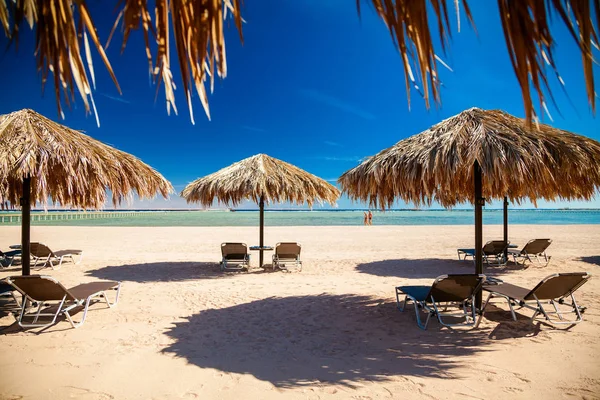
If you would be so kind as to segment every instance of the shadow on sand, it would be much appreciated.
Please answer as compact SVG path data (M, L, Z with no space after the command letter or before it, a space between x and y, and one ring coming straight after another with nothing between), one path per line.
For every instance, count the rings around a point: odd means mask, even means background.
M575 261L579 261L591 264L598 266L600 266L600 256L583 256L576 259L575 260Z
M359 272L384 277L396 277L417 279L420 278L429 278L434 279L440 275L449 274L457 274L474 273L474 263L470 261L451 259L429 258L421 259L405 259L383 260L373 262L358 264L356 268ZM525 268L512 263L502 266L489 266L484 263L484 273L492 276L511 271L524 269Z
M487 331L475 330L466 332L443 329L434 321L427 332L417 328L412 312L399 313L393 303L365 296L324 294L314 296L297 296L259 300L226 308L206 310L187 318L165 332L175 342L162 351L184 358L190 363L203 368L213 368L226 372L250 374L261 380L270 382L277 387L296 387L314 384L339 384L354 387L356 382L365 380L384 382L391 376L402 375L453 378L453 370L473 362L472 354L486 351L486 343L490 342Z
M222 273L218 263L210 262L160 262L133 264L129 264L117 266L109 266L94 270L87 271L87 275L95 277L104 280L127 281L142 283L151 282L173 282L205 279L226 278L236 274L235 272Z

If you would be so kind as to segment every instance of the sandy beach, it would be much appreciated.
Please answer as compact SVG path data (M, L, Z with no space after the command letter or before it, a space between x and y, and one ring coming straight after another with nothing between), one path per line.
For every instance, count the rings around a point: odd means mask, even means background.
M272 245L279 241L299 241L303 247L304 270L299 273L265 272L257 268L248 273L220 273L220 242L235 240L257 245L258 227L141 228L111 227L32 227L32 240L47 243L52 249L75 248L85 250L82 264L67 264L57 271L46 269L39 272L57 277L66 287L98 280L122 280L121 302L111 310L99 303L92 308L84 325L75 330L64 320L45 330L21 331L4 307L0 317L0 398L7 399L399 399L494 398L587 399L600 398L600 243L600 225L511 225L510 242L520 245L535 237L551 237L554 241L548 252L553 257L548 267L491 267L485 273L521 286L532 287L542 278L554 272L587 271L596 276L576 293L579 303L587 308L584 322L568 330L526 323L531 311L523 311L519 322L513 322L506 308L492 308L478 330L452 331L433 321L427 331L418 330L412 309L402 313L395 309L394 286L405 284L430 284L436 276L446 273L472 273L473 262L457 261L456 248L473 246L473 226L265 227L265 243ZM20 227L0 228L1 249L20 241ZM501 238L502 226L484 226L484 240ZM18 267L0 270L0 278L20 273ZM253 254L252 264L257 265L259 255Z

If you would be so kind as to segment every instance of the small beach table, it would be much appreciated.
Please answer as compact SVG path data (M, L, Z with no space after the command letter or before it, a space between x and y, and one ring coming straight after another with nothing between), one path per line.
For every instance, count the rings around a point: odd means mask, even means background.
M258 251L260 252L259 261L259 267L263 268L263 255L264 251L273 251L274 249L274 247L270 246L264 246L264 244L261 248L261 246L251 246L248 248L252 251Z

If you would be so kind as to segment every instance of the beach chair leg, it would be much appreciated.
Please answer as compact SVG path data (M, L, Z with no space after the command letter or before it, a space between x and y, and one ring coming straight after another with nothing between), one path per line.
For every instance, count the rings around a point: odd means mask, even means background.
M540 311L538 307L537 309L535 309L534 313L530 319L529 322L532 323L536 320L535 319L539 313Z
M482 308L474 326L474 329L478 327L484 315L485 311L486 308L489 303L491 298L493 297L493 293L490 292L487 298L483 307ZM473 316L474 320L475 319L476 311L476 309L473 304L472 308Z
M94 297L90 296L85 300L85 305L84 307L83 314L80 321L77 322L73 320L73 319L69 312L70 311L75 308L79 306L81 306L81 302L79 302L65 309L63 312L73 328L77 328L82 325L85 321L91 300Z
M551 257L547 256L547 255L544 251L543 255L545 260L545 264L544 267L549 265L549 264Z
M417 324L421 329L426 330L432 313L426 306L411 296L407 295L403 293L396 287L396 291L397 309L402 312L403 312L405 308L409 301L413 302L415 311L416 319ZM427 317L424 324L421 320L420 307L427 311ZM401 302L400 295L404 295L404 298Z
M78 264L82 262L83 256L83 250L80 254L79 252L79 258L76 264Z
M17 320L18 325L23 328L42 327L47 327L53 325L56 321L58 316L61 312L64 304L66 300L66 294L62 299L57 307L57 310L54 314L50 313L41 313L45 302L39 302L37 311L31 323L27 323L23 321L29 315L25 315L27 308L27 304L29 300L26 298L22 301L21 310L20 314ZM52 316L53 318L50 322L41 324L37 323L40 316Z
M399 311L403 312L408 300L408 296L404 295L398 288L396 288L396 292L397 308ZM405 296L403 301L401 303L400 299L400 296L401 294Z
M551 321L550 317L549 317L538 298L534 295L533 296L536 301L537 305L537 306L532 317L531 317L530 321L532 324L539 313L540 315L540 313L544 316L547 321Z
M476 300L476 296L472 296L470 305L471 309L471 318L473 322L474 326L475 329L478 325L477 310L475 306ZM465 307L467 306L467 302L466 302L464 303L463 303ZM465 308L465 313L467 313L467 311Z
M564 303L562 299L557 302L560 304L564 304L568 306L572 307L573 312L576 316L575 320L570 320L566 319L556 303L556 301L552 300L550 302L553 306L555 310L554 312L549 312L556 314L558 318L558 320L550 318L548 314L543 307L543 305L536 299L538 303L538 309L536 310L536 314L532 317L532 321L537 314L542 313L548 323L555 326L558 325L573 325L577 324L583 320L582 313L581 314L582 308L578 306L573 294L571 293L572 304Z
M515 314L513 303L511 299L507 296L499 294L497 294L493 296L491 292L488 300L492 298L493 297L500 297L506 300L507 303L509 307L510 313L511 311L511 316L514 321L517 321L516 312ZM486 301L486 305L487 307L487 303Z
M42 310L42 308L44 305L43 301L42 303L41 301L38 306L38 308L36 313L33 319L33 323L35 324L38 320Z
M581 313L581 309L578 305L572 292L571 294L572 303L571 305L573 308L576 314L576 319L574 322L574 323L578 323L582 321L583 319Z
M508 303L512 318L514 321L518 321L517 320L516 314L514 309L513 304L510 300L509 298L507 301Z
M50 265L53 270L59 270L61 267L64 257L65 256L62 256L55 259L55 263L56 261L57 263L55 266L51 259L49 261Z
M104 297L107 304L109 308L111 308L118 304L120 292L121 286L121 285L120 281L117 287L117 288L112 289L116 291L115 301L112 303L111 304L109 300L104 292Z
M107 295L105 291L103 291L97 294L89 296L86 298L82 317L80 321L74 321L71 315L70 316L70 311L76 307L80 307L83 302L79 302L63 310L65 316L72 326L72 327L77 328L84 323L92 300L99 298L102 298L109 308L114 307L118 302L120 293L121 283L119 283L117 287L110 290L115 290L116 294L114 302L110 302Z
M445 316L456 316L464 318L464 322L460 323L455 323L453 324L444 322L443 317L443 313L439 310L437 301L436 303L432 296L432 302L433 310L428 309L427 305L423 305L424 309L429 311L427 321L422 329L426 329L429 318L434 314L437 318L439 323L443 326L453 329L457 326L466 327L474 327L478 324L475 316L474 306L471 316L467 309L467 301L455 305L462 307L462 313L456 313L444 315ZM471 301L473 305L476 299L472 297ZM444 311L445 312L450 305L446 304Z
M418 302L413 298L409 296L406 298L410 298L413 302L415 306L416 321L419 328L423 330L426 330L432 314L431 310L430 310L426 307L424 303ZM420 309L421 308L422 308L427 312L427 316L424 324L421 320Z

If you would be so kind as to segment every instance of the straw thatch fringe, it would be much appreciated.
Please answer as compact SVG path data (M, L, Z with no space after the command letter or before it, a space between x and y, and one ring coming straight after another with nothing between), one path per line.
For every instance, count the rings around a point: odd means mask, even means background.
M263 154L258 154L233 164L214 173L196 180L185 187L181 194L189 203L197 202L205 206L210 206L216 198L219 202L229 205L236 205L245 199L252 199L258 204L262 195L266 203L274 203L286 201L298 204L307 203L311 208L315 201L320 203L327 202L334 205L339 196L339 190L324 180L313 175L293 165Z
M474 200L473 168L476 160L481 165L483 177L483 196L488 199L499 199L507 195L510 200L518 203L524 199L530 199L535 205L536 199L555 200L591 200L600 186L600 142L546 125L539 124L529 128L526 121L499 110L484 110L472 108L439 123L419 134L412 136L381 152L341 176L338 181L350 198L367 202L373 206L389 209L398 198L418 205L425 204L429 205L435 200L445 207Z
M31 205L38 203L45 205L49 199L64 206L99 209L104 207L107 197L106 189L111 191L113 205L132 198L134 190L142 198L152 198L158 193L165 197L174 191L169 182L156 171L132 155L115 149L79 132L56 123L28 109L0 116L0 203L7 201L14 206L19 205L24 177L31 176Z
M548 83L546 65L556 74L560 83L565 85L558 73L553 54L555 43L550 24L550 17L553 12L557 14L572 35L581 52L588 102L595 112L595 99L592 45L597 47L600 24L600 0L497 0L500 16L509 54L516 76L521 88L526 117L529 123L536 115L531 91L530 83L538 97L540 109L547 109L545 92L552 98L552 94ZM441 101L437 76L437 58L433 47L429 24L431 18L436 24L439 32L441 45L444 52L451 33L448 14L448 0L429 0L429 6L425 0L371 0L376 11L386 24L399 51L403 62L409 101L411 85L418 89L422 86L422 94L428 107L430 95L438 105ZM472 26L473 20L467 0L462 0L464 11ZM460 30L459 0L452 0L455 6ZM433 19L428 14L428 6L434 11ZM413 75L411 63L415 65L418 73ZM595 11L595 27L592 12Z
M240 13L240 0L154 0L154 25L152 25L151 12L147 0L119 0L118 5L118 15L106 46L121 21L124 36L122 46L123 50L132 30L142 29L151 74L159 84L164 81L167 113L172 107L176 114L173 75L171 69L169 36L173 35L190 115L193 123L192 91L195 87L206 114L210 118L205 85L206 75L210 75L212 91L215 70L223 78L227 73L223 27L228 11L232 14L241 36L242 20ZM85 0L0 0L0 21L7 35L18 41L19 25L26 21L32 29L36 24L36 53L38 61L38 69L42 75L42 85L47 81L48 72L52 72L59 113L62 117L61 99L69 106L75 87L84 101L86 112L93 110L97 117L92 95L90 82L82 58L83 49L93 85L94 73L88 35L95 46L120 93L119 85L99 39ZM157 44L156 55L152 56L153 42ZM169 13L172 21L172 32L169 21ZM7 4L13 9L8 13Z
M223 78L227 73L224 32L224 20L230 11L242 39L242 20L239 0L154 0L154 25L147 0L119 0L117 17L112 34L121 20L124 35L122 47L126 44L132 30L142 29L151 73L159 83L164 82L167 111L176 110L170 58L170 34L169 13L185 93L192 121L192 92L194 87L208 117L210 117L205 85L206 75L210 75L212 91L215 70ZM548 84L546 67L556 74L559 81L564 84L556 68L553 53L555 42L549 21L551 14L557 14L573 37L581 52L588 102L595 112L595 98L593 64L593 47L597 47L600 25L600 0L497 0L502 25L511 61L518 81L521 87L527 120L531 121L535 114L532 91L536 94L542 109L547 109L546 96L553 97ZM25 21L32 27L37 24L37 45L38 68L42 73L42 83L46 81L49 70L54 74L54 84L59 110L61 114L61 90L68 105L76 87L83 100L86 110L95 109L88 77L81 54L84 47L89 72L93 81L93 67L88 35L92 41L118 88L111 66L98 39L94 25L84 0L0 0L0 21L6 34L17 39L19 26ZM386 24L402 58L409 101L411 86L420 91L429 107L431 95L436 105L441 102L437 65L439 59L434 50L430 21L436 25L444 52L451 34L448 2L453 1L460 25L460 4L472 25L472 17L467 0L370 0L376 11ZM156 55L152 55L155 41L157 45ZM359 11L361 0L356 0Z
M63 116L61 103L63 98L68 107L74 96L75 87L82 98L87 113L93 111L99 126L99 121L92 93L92 86L95 86L94 72L88 35L101 57L119 92L121 92L115 75L98 37L95 27L86 5L85 1L61 0L20 0L8 2L12 8L13 22L9 18L9 14L1 10L7 8L6 0L0 0L0 20L6 32L18 43L19 26L26 20L31 29L36 24L36 47L37 67L42 79L42 87L47 82L49 72L52 72L59 115ZM85 51L86 64L81 56ZM88 76L88 70L91 77L91 85ZM76 14L80 17L75 19Z

